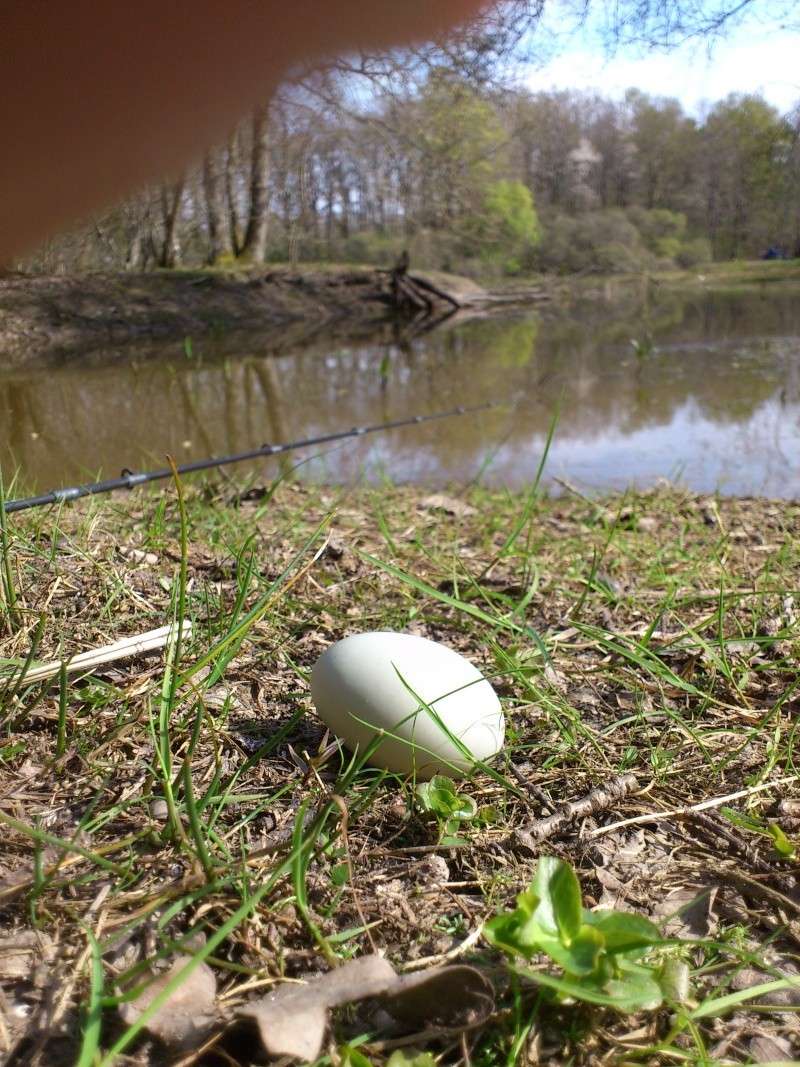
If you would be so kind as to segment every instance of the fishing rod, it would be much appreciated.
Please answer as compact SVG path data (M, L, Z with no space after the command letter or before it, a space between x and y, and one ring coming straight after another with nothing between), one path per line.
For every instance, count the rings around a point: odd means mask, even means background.
M179 465L176 469L179 475L194 473L254 459L279 455L306 447L321 445L346 439L473 413L501 406L501 401L489 401L475 406L459 406L451 410L359 427L281 444L266 444L254 449L219 457L212 457ZM7 513L76 500L83 497L106 493L121 489L132 489L140 485L173 477L172 467L146 472L136 473L126 468L119 477L51 491L38 496L4 501L4 509Z

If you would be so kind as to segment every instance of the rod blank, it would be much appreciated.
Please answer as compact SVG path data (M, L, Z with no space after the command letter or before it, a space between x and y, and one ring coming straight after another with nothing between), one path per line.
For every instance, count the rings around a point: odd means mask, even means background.
M265 444L255 449L220 457L211 457L182 464L176 468L180 475L199 472L253 459L273 456L308 447L326 444L346 439L473 413L500 406L499 401L489 401L481 404L467 407L460 406L448 411L416 416L384 423L364 426L281 444ZM169 467L152 471L137 473L126 470L119 477L55 490L36 496L5 501L4 510L8 513L75 500L88 496L106 493L121 489L132 489L140 485L172 477L172 471Z

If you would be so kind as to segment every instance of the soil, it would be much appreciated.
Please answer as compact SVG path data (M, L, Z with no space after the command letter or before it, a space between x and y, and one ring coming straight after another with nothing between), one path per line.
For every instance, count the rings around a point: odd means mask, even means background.
M331 1042L341 1043L366 1033L365 1061L383 1067L395 1046L422 1047L443 1067L516 1062L553 1065L798 1062L797 973L800 905L797 858L779 854L766 827L775 822L795 846L800 828L796 765L798 636L796 594L800 505L783 501L699 498L675 488L596 501L574 496L536 501L476 487L455 497L398 487L346 491L287 482L239 491L228 482L187 485L186 592L195 627L180 662L204 667L158 725L165 669L162 653L132 657L63 683L8 686L0 777L0 1061L11 1067L68 1067L89 1044L89 1006L95 996L99 1046L106 1051L120 1032L112 997L119 983L139 983L146 958L170 963L181 939L219 932L247 898L253 910L207 957L219 985L220 1020L281 985L308 979L347 959L378 951L402 971L422 973L443 962L469 963L494 985L494 1013L458 1033L436 1026L401 1029L351 1009L336 1016ZM420 804L413 783L364 772L345 789L342 756L311 708L306 677L320 652L348 633L401 627L459 650L488 674L504 702L509 730L493 776L482 770L458 786L478 806L453 843ZM50 660L148 630L170 618L181 548L175 499L169 489L116 496L13 518L8 531L8 572L18 589L16 629L0 621L0 658ZM540 956L515 983L479 933L490 916L512 909L542 854L568 859L579 876L585 906L645 914L675 941L669 951L692 972L680 1003L635 1013L546 998L536 980L554 965ZM246 1052L163 1049L154 1036L142 1035L115 1063L146 1066L264 1062ZM343 803L311 841L307 868L280 868L307 813L321 811L335 789ZM277 595L230 655L218 643L268 587ZM171 746L178 834L171 832L156 744ZM185 796L202 798L209 880L197 857ZM324 544L305 541L328 518Z

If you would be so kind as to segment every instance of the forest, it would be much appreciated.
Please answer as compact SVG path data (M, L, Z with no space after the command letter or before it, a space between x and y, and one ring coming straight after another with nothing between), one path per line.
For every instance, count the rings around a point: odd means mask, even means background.
M630 89L621 100L579 91L538 92L481 78L440 61L412 79L398 70L319 73L286 86L268 107L258 108L219 146L172 181L152 187L39 249L19 269L50 273L283 263L360 263L390 266L405 248L414 267L447 270L485 279L540 273L622 272L694 267L709 261L756 258L770 249L782 257L800 256L800 107L783 115L759 96L733 95L707 106L701 115L688 114L677 100Z

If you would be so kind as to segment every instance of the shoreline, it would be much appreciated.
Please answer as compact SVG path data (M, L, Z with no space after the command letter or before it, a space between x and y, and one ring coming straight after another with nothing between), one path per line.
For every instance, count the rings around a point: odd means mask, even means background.
M186 339L210 337L224 341L266 332L291 339L292 344L328 330L342 336L357 336L396 324L424 322L426 326L457 315L483 314L499 307L524 304L533 305L549 298L542 286L526 286L516 292L494 293L464 277L435 272L410 272L406 277L424 294L425 306L396 305L390 270L341 266L325 269L266 268L247 270L160 271L143 274L89 274L80 276L0 275L0 371L67 362L104 350L123 352L129 344L157 349L183 344Z
M115 362L136 346L138 356L155 357L182 349L195 338L213 338L223 350L234 351L258 334L277 349L313 342L321 334L352 341L381 332L427 330L441 322L522 309L551 307L565 311L573 301L615 302L632 296L647 302L660 291L732 292L796 286L800 281L800 261L716 263L693 270L677 270L628 275L542 275L480 284L468 278L434 271L411 271L407 276L427 306L401 299L398 307L390 271L373 267L330 265L293 268L282 266L232 270L186 270L53 276L14 273L0 274L0 373L70 363Z

